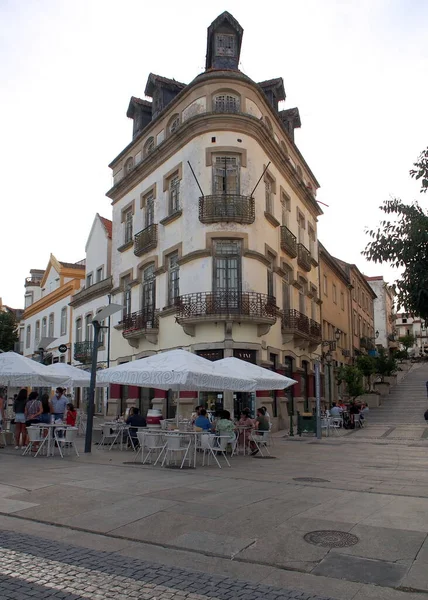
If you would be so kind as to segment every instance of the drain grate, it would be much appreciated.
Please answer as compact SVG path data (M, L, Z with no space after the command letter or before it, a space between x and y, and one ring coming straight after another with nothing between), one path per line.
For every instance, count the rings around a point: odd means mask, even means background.
M359 539L357 536L343 531L325 530L320 530L307 533L304 537L305 541L311 544L324 547L337 548L349 547L358 543Z
M264 456L258 455L256 455L251 458L256 459L276 459L277 457L269 455Z
M298 478L293 478L294 481L305 482L314 482L319 483L330 482L330 480L320 478L310 477L296 477Z

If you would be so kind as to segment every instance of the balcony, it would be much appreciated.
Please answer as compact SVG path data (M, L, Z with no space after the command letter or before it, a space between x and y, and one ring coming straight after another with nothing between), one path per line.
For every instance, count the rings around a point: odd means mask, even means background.
M280 237L281 249L288 254L291 258L295 258L297 255L297 243L296 236L285 226L281 226L280 232Z
M95 283L89 287L85 287L73 296L70 305L75 308L83 304L92 299L105 295L109 293L112 287L112 276Z
M82 342L74 342L74 360L78 361L82 363L89 363L92 361L93 343L92 341L86 341Z
M244 224L250 224L254 222L255 218L255 202L253 197L231 194L219 194L200 197L199 202L199 221L205 224L221 222L232 222Z
M299 266L306 271L310 273L312 265L311 259L311 255L309 251L303 244L299 243L297 246L297 261Z
M157 224L152 224L147 227L138 233L134 237L134 253L136 256L140 256L148 252L153 249L157 247Z
M307 350L310 352L314 351L320 344L322 339L321 332L321 325L298 311L293 309L285 309L282 315L282 322L283 344L294 343L295 347Z
M254 323L258 328L258 336L265 335L276 321L278 310L275 297L255 292L244 292L232 290L220 290L213 292L200 292L181 296L176 300L177 322L182 325L185 332L190 336L195 336L195 326L201 323L222 321L226 323L226 329L228 323L239 322L247 322Z
M159 325L159 321L158 312L154 308L150 308L132 313L124 317L121 324L123 337L127 339L131 346L138 347L138 338L145 338L151 343L156 344L158 339Z

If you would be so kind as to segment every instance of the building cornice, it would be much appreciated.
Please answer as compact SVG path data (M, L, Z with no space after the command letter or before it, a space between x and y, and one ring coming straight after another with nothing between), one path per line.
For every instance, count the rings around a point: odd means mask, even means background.
M68 296L72 296L79 287L81 282L80 279L73 279L35 302L32 305L25 309L23 317L24 320L42 311Z
M88 288L85 288L76 293L69 304L74 308L76 308L84 304L90 300L97 298L111 292L112 288L112 276L94 284Z
M270 159L287 180L308 210L316 216L322 215L322 211L315 199L300 179L287 157L263 123L254 116L242 113L227 114L219 113L205 113L190 118L181 126L176 135L168 137L148 156L127 175L109 190L106 195L113 200L112 205L117 202L140 182L163 164L181 148L200 135L209 131L231 131L248 135L261 145Z

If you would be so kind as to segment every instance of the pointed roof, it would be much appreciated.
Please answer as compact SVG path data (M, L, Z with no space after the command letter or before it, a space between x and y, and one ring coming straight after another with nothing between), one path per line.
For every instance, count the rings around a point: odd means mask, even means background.
M258 84L263 90L274 89L276 92L277 101L281 101L285 100L286 96L283 79L284 78L280 77L260 82Z
M109 239L112 239L112 221L108 219L101 216L97 213L98 216L106 231L107 235Z
M51 252L50 258L42 279L39 286L43 287L44 286L48 277L51 266L56 270L59 275L61 275L65 269L69 269L81 271L85 272L85 262L73 263L61 261L58 261L55 256ZM80 273L79 276L76 272L76 277L80 277Z
M141 106L147 109L149 107L151 111L152 106L152 102L147 100L141 99L137 97L132 96L128 107L126 115L129 119L134 117L135 109L136 106Z
M151 98L156 84L160 84L165 87L177 92L177 93L186 87L186 84L180 82L174 79L170 79L156 74L150 73L147 82L144 94ZM144 100L140 102L145 102Z
M222 25L226 23L233 29L234 29L237 35L237 54L238 60L240 55L243 34L244 30L239 23L228 11L225 11L215 19L208 28L207 33L207 43L206 66L206 70L210 69L212 64L213 40L214 32Z

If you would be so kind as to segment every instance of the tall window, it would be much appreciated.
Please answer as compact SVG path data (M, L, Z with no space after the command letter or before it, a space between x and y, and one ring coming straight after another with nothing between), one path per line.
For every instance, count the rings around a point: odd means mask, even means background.
M170 179L169 186L169 214L173 214L178 211L179 211L180 207L179 201L180 195L180 180L178 174L176 174Z
M240 168L238 158L230 156L216 156L213 169L213 194L223 194L240 195Z
M123 307L124 305L123 316L125 317L131 314L131 288L130 284L131 280L130 274L122 279L123 291Z
M96 282L98 282L102 281L103 277L103 267L101 267L97 269L96 274Z
M81 318L77 318L75 324L75 338L76 342L81 342L82 340L82 320Z
M91 273L89 273L86 278L86 287L89 288L93 283L93 274Z
M168 306L173 306L179 296L179 271L178 256L178 252L175 252L168 257Z
M213 112L230 113L234 113L239 112L240 105L239 98L235 96L228 94L221 94L214 97L213 104Z
M26 348L29 348L31 343L31 327L29 324L26 329Z
M39 341L40 343L40 321L38 320L35 325L35 343L36 349L38 346Z
M326 275L324 273L323 278L323 291L324 295L328 296L328 280Z
M61 311L61 317L60 334L61 336L66 334L67 328L67 307L63 307Z
M124 218L124 242L125 244L131 242L133 238L133 214L132 209L128 209L125 213Z
M47 337L47 318L45 317L43 317L42 322L42 331L41 336L42 338Z
M286 270L282 282L282 286L283 308L284 311L291 309L291 294L290 281L291 277L290 275L290 271Z
M90 314L85 317L85 338L87 342L92 342L93 338L92 314Z
M281 197L281 222L282 226L287 226L288 228L289 222L289 214L291 207L290 205L291 203L290 199L284 192Z
M305 218L303 214L298 211L298 243L304 244L305 240L304 238L305 224Z
M49 322L48 333L48 337L54 337L54 313L51 313L49 316Z
M105 330L102 326L99 331L99 346L104 346L105 340ZM98 313L103 309L98 309L97 312ZM104 324L104 322L99 323L103 326Z
M273 196L272 181L269 177L265 181L265 209L267 213L272 214L273 214Z
M275 296L274 283L274 272L275 256L273 256L269 251L268 255L269 261L270 259L270 264L267 270L267 295L272 297Z
M142 309L147 321L151 322L153 319L155 309L156 295L156 283L154 271L155 269L154 263L146 268L143 272L142 299Z
M145 224L146 228L154 224L154 198L153 193L150 193L145 199Z
M337 304L337 288L335 284L332 284L332 298L334 303Z
M215 48L216 56L227 56L232 57L236 56L236 36L233 34L217 33L215 39Z
M308 225L308 230L309 246L309 250L312 257L316 256L315 255L315 232L312 226Z
M305 315L306 313L306 303L305 292L305 288L302 282L300 283L299 292L299 312Z
M341 292L341 300L340 302L341 306L341 310L345 310L345 297L344 292Z
M237 240L215 240L214 245L213 268L213 290L216 296L216 302L220 304L222 309L231 308L238 308L242 286L241 263L241 241Z

